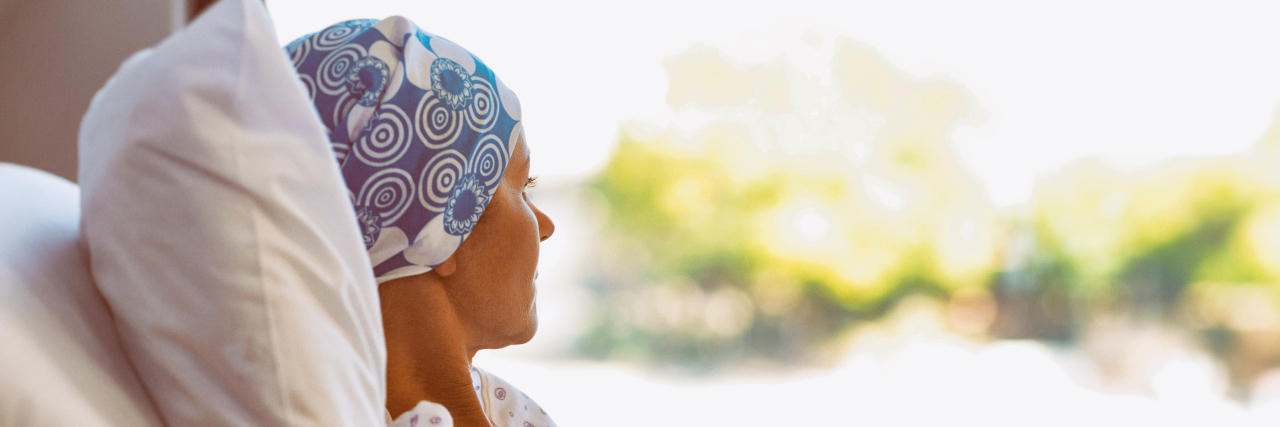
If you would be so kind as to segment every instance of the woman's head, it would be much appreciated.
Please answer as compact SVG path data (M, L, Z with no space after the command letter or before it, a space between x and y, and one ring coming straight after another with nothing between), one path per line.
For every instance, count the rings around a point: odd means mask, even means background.
M552 234L552 222L525 197L529 152L523 138L519 101L482 61L452 42L422 31L405 18L393 17L381 21L361 20L344 22L298 40L285 47L325 126L351 198L378 283L428 274L446 284L450 299L471 334L500 346L529 340L537 324L533 311L533 286L539 242Z

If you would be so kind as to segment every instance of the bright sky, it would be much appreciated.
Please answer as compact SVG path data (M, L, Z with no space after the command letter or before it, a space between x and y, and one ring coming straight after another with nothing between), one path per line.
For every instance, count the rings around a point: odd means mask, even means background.
M963 158L1000 206L1025 201L1038 177L1080 158L1098 156L1121 165L1140 166L1171 157L1239 152L1256 142L1277 115L1280 97L1280 2L1154 2L1089 0L1057 3L1000 1L727 1L655 0L625 4L611 2L497 1L435 2L399 0L268 0L282 43L341 20L405 15L429 31L458 42L488 63L519 96L536 159L535 172L545 175L582 174L600 167L610 151L620 120L640 119L663 123L673 117L664 102L667 82L661 61L700 41L735 53L754 34L799 27L850 36L879 50L896 66L920 77L941 73L966 85L990 114L985 122L957 129L953 138Z

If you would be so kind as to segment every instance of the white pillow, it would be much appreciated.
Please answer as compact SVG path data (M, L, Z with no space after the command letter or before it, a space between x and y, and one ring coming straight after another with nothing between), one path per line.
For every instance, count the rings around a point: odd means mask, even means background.
M385 423L385 348L377 290L351 205L319 120L277 39L260 0L223 0L146 55L134 55L95 97L81 126L79 175L82 193L82 235L88 247L94 279L113 312L124 349L168 426L365 426Z
M78 426L160 426L159 416L125 357L117 338L110 313L91 281L87 260L78 240L79 193L75 185L52 174L17 165L0 163L0 254L0 374L0 427Z

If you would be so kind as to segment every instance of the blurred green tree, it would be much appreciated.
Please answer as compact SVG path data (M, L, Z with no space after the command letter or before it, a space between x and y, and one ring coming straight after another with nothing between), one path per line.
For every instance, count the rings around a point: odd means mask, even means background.
M998 258L998 215L948 144L949 132L960 123L981 118L970 94L953 80L911 77L865 46L846 39L833 38L812 43L796 42L777 58L761 63L742 63L708 46L695 46L665 63L671 80L668 102L676 113L701 118L702 125L692 130L673 124L658 131L644 131L644 126L624 126L615 154L590 186L608 205L606 237L592 288L601 302L594 326L581 342L584 352L599 357L621 357L714 367L725 361L752 358L801 362L856 320L877 317L903 296L922 292L944 297L959 287L983 287ZM798 68L794 56L829 54L819 67Z
M833 340L859 321L879 318L904 297L921 294L942 298L993 295L1000 313L989 331L997 337L1072 341L1080 336L1090 316L1122 312L1140 320L1192 327L1219 351L1242 381L1266 365L1280 363L1280 344L1272 352L1244 342L1259 331L1280 333L1280 144L1274 127L1253 150L1238 155L1176 160L1130 171L1095 160L1082 161L1040 181L1027 205L997 210L953 150L949 136L957 126L981 123L985 114L965 87L944 77L916 77L897 69L872 49L848 39L812 33L779 42L778 55L766 61L740 61L713 47L697 45L668 60L670 124L628 123L621 127L617 147L606 167L586 185L603 203L605 226L591 261L587 284L598 304L579 348L587 356L714 369L735 361L826 362L839 355ZM1244 317L1235 308L1243 303L1256 308Z

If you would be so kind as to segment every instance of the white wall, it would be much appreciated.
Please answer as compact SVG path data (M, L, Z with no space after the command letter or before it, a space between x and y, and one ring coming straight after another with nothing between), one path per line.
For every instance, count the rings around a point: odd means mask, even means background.
M158 43L176 27L175 13L183 6L179 0L0 0L0 161L33 166L75 181L77 165L76 142L79 123L93 95L115 71L119 64L136 50Z

